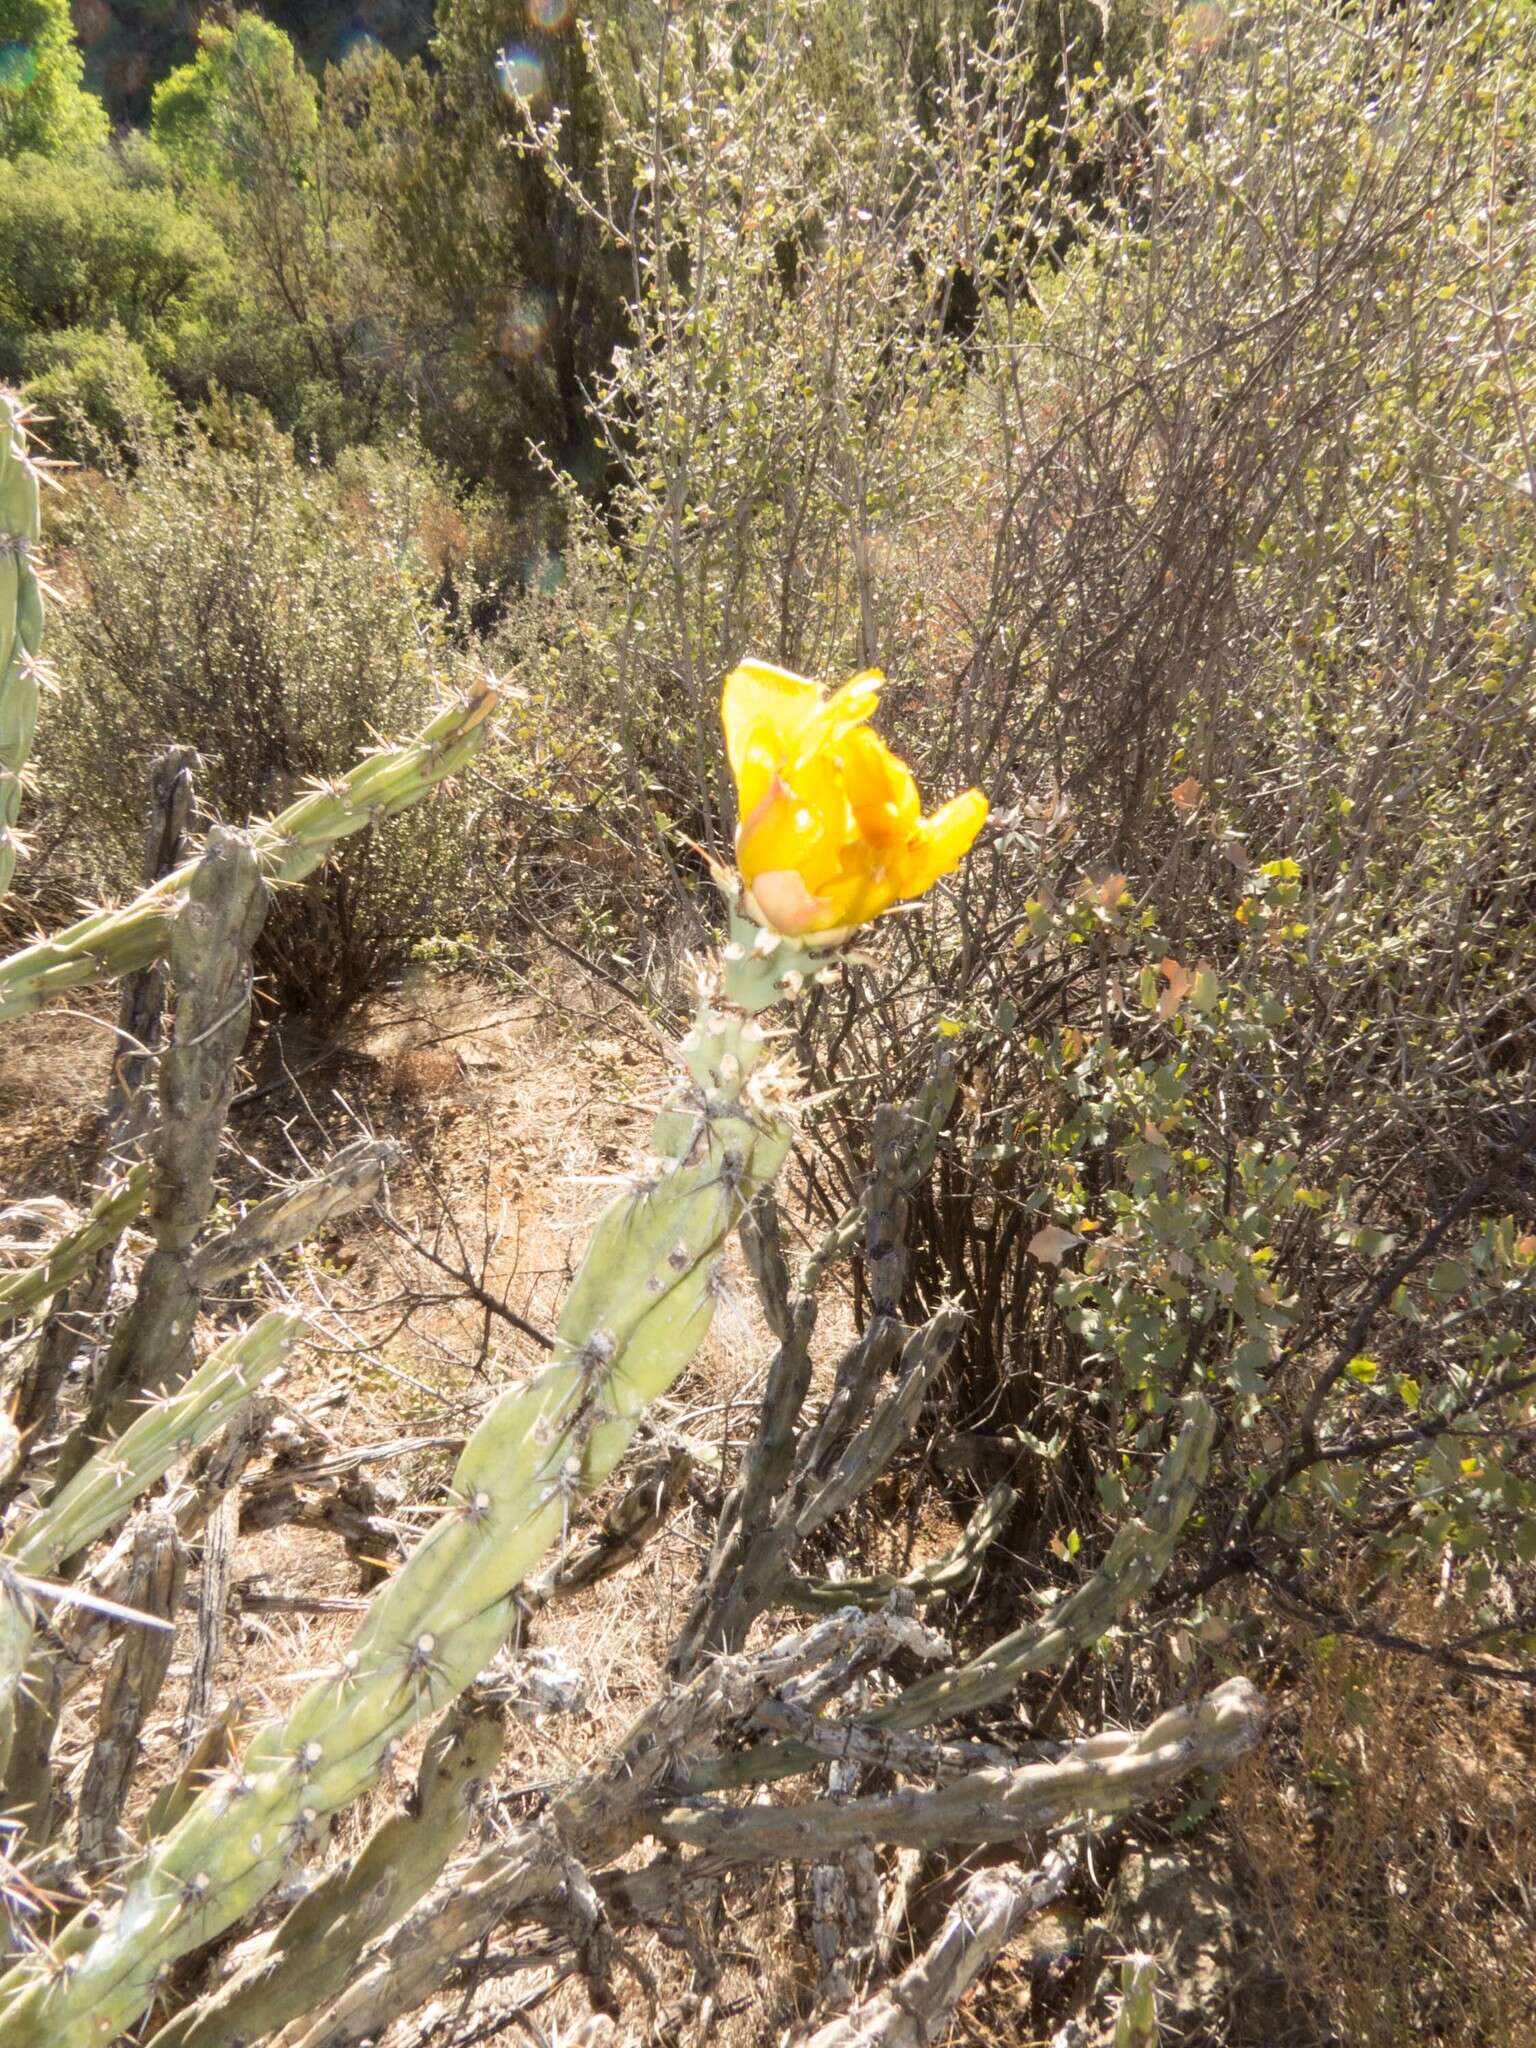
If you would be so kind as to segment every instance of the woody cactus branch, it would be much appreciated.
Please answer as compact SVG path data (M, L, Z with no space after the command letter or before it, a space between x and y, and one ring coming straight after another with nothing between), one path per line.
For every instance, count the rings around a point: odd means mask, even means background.
M148 1224L156 1242L97 1375L86 1417L60 1454L60 1477L67 1479L87 1455L91 1440L124 1428L131 1403L146 1390L176 1383L191 1348L202 1295L193 1270L193 1246L214 1202L214 1180L237 1060L248 1032L252 988L250 951L266 913L267 896L253 849L240 835L216 827L194 869L170 933L170 960L178 996L174 1032L159 1071L160 1116L154 1138Z
M75 1584L92 1602L77 1601L56 1612L47 1638L47 1683L60 1708L96 1676L98 1656L114 1628L110 1605L141 1607L134 1588L136 1532L130 1526ZM158 1507L170 1517L183 1546L196 1539L260 1446L276 1408L271 1398L258 1393L188 1461Z
M1090 1738L1049 1763L964 1771L934 1793L813 1804L801 1808L673 1806L655 1800L655 1789L692 1749L771 1714L797 1693L811 1699L898 1648L931 1657L943 1648L896 1611L868 1616L850 1608L754 1657L719 1657L645 1711L610 1757L580 1772L544 1816L453 1869L364 1956L345 1992L309 2026L283 2035L283 2048L357 2048L442 1987L458 1958L494 1929L541 1908L561 1887L571 1858L596 1873L593 1884L615 1924L675 1916L692 1888L717 1898L721 1874L732 1866L787 1859L811 1862L842 1849L883 1841L1006 1841L1072 1816L1117 1813L1196 1770L1223 1766L1252 1748L1264 1719L1257 1696L1244 1680L1231 1681L1194 1707L1163 1716L1145 1729ZM685 1864L664 1855L639 1870L599 1867L657 1832L704 1848ZM893 1737L886 1762L931 1770L938 1745L910 1743ZM1038 1894L1009 1917L1006 1938L1045 1898ZM1041 1874L1058 1869L1048 1857Z
M314 1177L273 1196L251 1209L238 1223L197 1250L190 1262L191 1275L199 1290L209 1291L292 1249L329 1224L380 1199L389 1169L400 1162L400 1147L386 1141L362 1139L338 1151Z
M105 1190L139 1145L154 1109L154 1096L149 1084L159 1057L167 979L166 963L157 961L124 977L119 990L116 1045L105 1105L105 1131L99 1154L98 1185ZM119 1239L109 1237L95 1246L63 1295L54 1301L14 1397L14 1413L28 1432L46 1430L71 1364L110 1298ZM171 748L152 763L144 849L143 882L149 886L183 862L192 811L192 769L199 759L189 748Z
M1248 1680L1234 1679L1217 1688L1195 1707L1172 1709L1141 1731L1099 1735L1079 1744L1058 1761L968 1773L926 1793L901 1792L846 1801L734 1807L701 1800L648 1808L643 1814L645 1829L665 1843L707 1851L722 1865L773 1860L813 1860L833 1851L883 1843L923 1847L996 1843L1059 1824L1073 1814L1116 1815L1196 1770L1223 1768L1249 1752L1257 1743L1265 1717L1260 1697Z
M83 1868L95 1872L116 1861L120 1852L118 1827L137 1763L140 1735L169 1669L174 1641L173 1631L131 1625L123 1630L104 1682L97 1711L95 1740L81 1785L78 1820L78 1857ZM125 1591L125 1601L139 1612L173 1620L185 1575L186 1553L173 1516L159 1510L145 1517L136 1532Z
M918 2048L939 2039L964 1994L1029 1920L1062 1894L1072 1875L1076 1859L1070 1847L1052 1850L1034 1870L1004 1864L977 1873L966 1882L929 1946L897 1979L847 2013L832 2019L801 2040L801 2048Z
M40 535L39 474L29 455L24 411L17 397L0 391L0 896L9 889L18 853L17 832L23 776L32 743L38 706L43 605L34 558Z
M0 1982L0 2023L14 2048L70 2048L132 2023L173 1961L221 1931L265 1896L322 1822L373 1784L404 1733L461 1691L490 1658L513 1624L517 1586L563 1527L572 1503L613 1469L646 1407L670 1386L702 1340L714 1312L717 1258L744 1207L776 1174L787 1151L789 1091L755 1015L807 977L803 949L742 930L702 988L699 1020L682 1045L686 1077L656 1126L656 1163L601 1219L567 1297L551 1364L530 1384L504 1392L467 1443L454 1476L452 1507L376 1597L335 1674L311 1688L288 1716L256 1734L236 1775L206 1792L125 1878L123 1897L95 1928L72 1923L47 1959L25 1961Z
M368 755L346 775L304 797L276 817L254 827L250 835L263 879L270 884L298 881L318 867L344 838L412 806L471 759L483 743L485 722L496 704L495 687L487 680L441 711L413 741ZM0 962L0 1020L30 1011L57 994L127 973L166 955L175 918L196 868L188 862L121 908L100 910Z
M965 1320L958 1306L947 1305L905 1339L900 1351L897 1386L847 1444L827 1478L809 1496L795 1518L795 1537L801 1541L851 1504L881 1473L909 1433L931 1388L948 1361Z
M977 1658L917 1682L864 1717L871 1727L912 1730L1007 1697L1025 1674L1052 1666L1093 1643L1155 1583L1170 1562L1203 1483L1215 1426L1214 1412L1202 1395L1186 1396L1184 1427L1153 1478L1143 1512L1123 1522L1097 1571L1044 1618L1001 1639ZM722 1785L769 1781L809 1767L814 1754L794 1742L769 1742L736 1756L699 1764L686 1780L690 1790L703 1791Z
M920 1604L961 1589L972 1581L984 1555L1006 1526L1018 1499L1014 1489L999 1484L976 1510L958 1543L948 1552L899 1576L886 1574L832 1581L792 1576L785 1581L781 1595L786 1604L805 1612L829 1611L848 1604L870 1607L882 1604L894 1594L906 1592Z
M106 1105L109 1156L141 1137L154 1105L148 1085L158 1051L168 979L167 963L161 958L125 976L119 989L118 1040ZM143 885L149 887L182 866L186 859L194 807L193 772L202 763L193 748L172 747L152 762L142 868Z

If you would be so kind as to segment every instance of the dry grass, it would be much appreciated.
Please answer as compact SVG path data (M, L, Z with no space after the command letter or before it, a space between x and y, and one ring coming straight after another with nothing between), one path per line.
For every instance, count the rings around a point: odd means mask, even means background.
M1297 1638L1275 1644L1291 1668L1284 1702L1264 1751L1234 1783L1228 1809L1260 1885L1277 1950L1301 1995L1330 2017L1336 2039L1352 2048L1400 2048L1409 2041L1444 2048L1527 2048L1536 2036L1536 1811L1531 1788L1536 1756L1536 1705L1521 1689L1458 1678L1419 1658L1388 1656L1338 1638ZM1425 1615L1403 1614L1399 1625L1429 1635Z

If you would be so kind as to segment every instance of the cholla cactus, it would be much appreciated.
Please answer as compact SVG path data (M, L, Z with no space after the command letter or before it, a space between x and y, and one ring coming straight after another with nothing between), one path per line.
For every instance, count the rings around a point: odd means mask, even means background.
M42 600L34 557L39 538L39 477L29 454L23 408L13 395L0 391L0 895L9 888L17 856L16 828L19 815L23 773L30 751L38 706L39 656L43 619Z
M375 1599L337 1670L308 1691L288 1716L257 1733L236 1773L204 1794L127 1877L122 1901L96 1924L73 1923L59 1940L49 1969L26 1962L0 1984L6 2043L68 2048L132 2024L173 1962L259 1904L328 1816L367 1790L410 1728L462 1691L498 1649L514 1620L517 1587L563 1529L574 1501L612 1471L645 1408L673 1383L700 1345L714 1313L720 1256L745 1207L772 1182L788 1152L796 1084L758 1019L770 1005L799 993L820 964L810 942L736 914L720 963L700 970L698 1017L681 1047L683 1077L656 1127L654 1159L599 1221L560 1318L552 1361L531 1384L504 1392L466 1445L453 1479L452 1507ZM838 871L865 875L864 912L925 887L964 850L953 830L916 865L908 847L922 831L915 807L869 785L849 736L864 727L877 695L867 679L825 704L809 683L763 692L761 672L749 666L728 679L723 712L745 806L766 762L767 780L751 807L781 806L793 797L780 768L790 738L800 774L817 778L816 829L789 827L778 857L802 857L811 880L776 888L780 899L809 897L830 846ZM96 926L85 945L33 949L37 969L13 976L18 999L91 975L110 927ZM129 952L149 942L159 904L127 925ZM359 810L379 788L354 781L347 802ZM986 812L979 797L967 807L967 846ZM840 895L840 938L853 914Z
M1156 2017L1157 1958L1149 1954L1137 1952L1126 1957L1122 1965L1121 2000L1115 2023L1114 2048L1157 2048L1159 2033Z
M472 1787L495 1762L500 1722L484 1687L469 1693L520 1617L590 1566L570 1559L527 1582L710 1328L728 1240L787 1157L798 1104L797 1078L763 1020L826 966L826 951L961 859L986 815L976 792L923 819L910 774L867 731L875 679L865 676L824 700L810 683L749 663L726 683L724 715L743 818L720 959L698 969L698 1005L649 1159L599 1220L562 1310L548 1364L505 1390L462 1450L445 1513L374 1597L344 1655L217 1774L201 1749L151 1809L138 1861L113 1871L115 1888L0 1980L4 2048L97 2048L134 2025L168 1981L189 1986L152 2036L156 2048L207 2048L280 2037L290 2048L341 2048L376 2038L442 1983L456 1956L532 1906L580 1957L595 2000L607 1998L608 1921L626 1910L672 1916L679 1885L733 1866L844 1857L874 1873L879 1843L942 1851L1069 1828L1083 1814L1114 1815L1252 1747L1263 1718L1256 1695L1238 1679L1137 1729L1035 1746L1028 1757L988 1741L917 1731L1000 1697L1022 1676L1089 1646L1165 1568L1201 1484L1215 1418L1193 1395L1141 1510L1111 1546L1098 1572L1043 1622L878 1704L864 1686L875 1667L896 1656L947 1665L950 1646L912 1608L968 1583L1013 1504L997 1489L950 1556L903 1579L831 1588L790 1569L795 1547L854 1502L916 1426L964 1317L953 1303L913 1330L900 1317L904 1191L928 1169L954 1086L951 1074L904 1118L885 1109L876 1121L875 1174L859 1208L811 1259L792 1300L770 1202L746 1233L781 1353L673 1678L610 1754L567 1780L544 1811L448 1870L471 1822ZM397 750L181 874L0 967L0 1015L168 949L188 1013L171 1080L204 1061L200 1120L179 1107L179 1084L161 1086L163 1170L179 1119L196 1135L199 1184L173 1216L156 1182L157 1255L178 1260L192 1315L200 1287L384 1171L376 1147L204 1242L212 1162L240 1022L228 961L190 956L215 869L226 853L253 878L301 872L347 829L417 794L474 743L481 707L462 706ZM301 1332L296 1316L269 1314L116 1433L0 1551L0 1721L47 1662L31 1642L32 1601L175 1460L239 1413ZM1071 1850L976 1879L926 1956L816 2040L924 2039L1020 1922L1067 1882ZM327 1822L377 1782L405 1736L457 1700L427 1750L414 1811L385 1820L350 1863L343 1858L229 1974L175 1971L289 1881ZM837 1369L831 1399L796 1446L817 1282L863 1228L875 1314ZM120 1760L168 1659L119 1657L92 1766L95 1797L87 1869L111 1840L128 1780ZM145 1198L133 1182L1 1293L20 1322ZM835 1762L831 1798L738 1804L736 1789ZM771 1604L838 1611L755 1655L746 1635ZM589 1570L631 1553L661 1494L614 1515ZM174 1557L178 1510L162 1502L143 1551ZM859 1792L864 1765L917 1780L873 1797ZM642 1840L663 1845L648 1870L618 1866ZM136 1365L119 1391L126 1403L153 1376Z

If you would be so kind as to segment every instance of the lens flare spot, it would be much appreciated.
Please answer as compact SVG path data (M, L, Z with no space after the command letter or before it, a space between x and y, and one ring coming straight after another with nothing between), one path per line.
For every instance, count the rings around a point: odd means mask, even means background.
M543 97L547 91L547 77L544 63L536 52L524 45L515 45L502 49L496 61L496 73L501 90L508 97L532 103Z
M548 293L535 289L528 289L516 293L498 330L498 348L504 358L520 362L529 361L541 353L549 338L553 322L553 302Z
M37 76L38 62L35 53L28 44L17 41L0 44L0 90L22 91L31 85Z
M566 570L562 558L555 553L539 549L526 558L522 566L522 581L525 588L539 594L554 594L562 588L566 581Z
M573 11L571 0L527 0L527 15L531 28L550 34L560 33L569 27L572 19Z

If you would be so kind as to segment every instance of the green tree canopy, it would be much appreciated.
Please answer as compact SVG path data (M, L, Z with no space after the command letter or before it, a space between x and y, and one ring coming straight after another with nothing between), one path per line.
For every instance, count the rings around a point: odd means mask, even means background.
M280 133L289 174L301 179L316 127L316 90L284 31L255 14L240 14L232 26L204 25L197 57L170 74L154 91L150 133L180 171L196 179L245 184L252 161L269 164L275 131Z
M86 152L107 140L109 120L102 102L83 88L83 58L73 35L68 0L0 0L0 156L15 157L27 151L51 157Z

